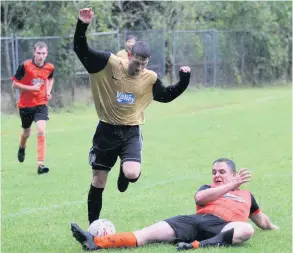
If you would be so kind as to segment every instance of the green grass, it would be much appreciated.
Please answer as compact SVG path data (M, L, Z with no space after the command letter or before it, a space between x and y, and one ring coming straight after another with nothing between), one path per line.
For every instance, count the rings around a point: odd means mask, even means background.
M291 252L292 218L291 129L291 88L264 88L262 89L226 90L213 89L188 92L171 104L154 103L146 112L146 122L143 127L144 141L142 176L136 184L131 184L127 192L122 194L118 192L116 185L118 166L112 168L104 195L104 200L101 218L107 218L115 224L117 231L132 231L169 217L180 214L189 214L195 211L193 196L198 187L211 181L211 164L216 158L223 157L234 159L238 167L248 167L253 173L253 181L243 187L253 192L261 208L276 225L280 226L280 230L263 232L257 229L253 238L241 247L207 249L200 252L246 252L250 253ZM29 141L26 160L23 164L19 164L16 158L20 129L19 117L2 115L2 249L1 253L48 253L67 252L74 253L83 252L79 244L71 237L70 222L75 221L83 227L87 228L87 206L86 201L91 178L91 171L87 159L92 137L97 122L97 118L94 107L86 108L75 108L74 113L51 113L47 130L47 164L51 170L49 174L40 176L36 175L36 143L35 128ZM176 252L175 247L171 245L150 245L137 249L111 250L111 252Z

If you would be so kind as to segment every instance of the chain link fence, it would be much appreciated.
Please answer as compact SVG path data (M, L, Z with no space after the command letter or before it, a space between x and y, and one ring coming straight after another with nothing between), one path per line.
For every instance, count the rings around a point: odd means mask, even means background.
M269 66L271 59L269 54L260 45L267 43L264 36L262 41L257 41L252 32L242 32L220 31L212 29L208 30L173 31L168 33L163 30L148 30L142 31L124 30L119 33L117 31L88 34L88 42L90 46L98 50L108 51L115 53L123 48L126 36L131 34L137 36L138 40L149 42L151 49L151 57L148 68L158 73L158 77L164 80L166 84L175 83L178 79L179 68L184 65L190 66L192 70L191 86L198 87L231 87L246 84L252 85L283 80L292 80L292 63L288 54L280 56L276 64L280 65L278 71L270 71ZM10 37L1 37L1 85L2 111L8 112L14 110L18 95L11 86L11 79L20 63L32 57L33 47L37 41L43 41L48 44L49 52L47 60L55 64L55 82L50 106L58 108L63 107L70 107L73 103L92 104L88 75L73 51L73 37L22 37L12 36ZM292 53L292 44L288 45Z

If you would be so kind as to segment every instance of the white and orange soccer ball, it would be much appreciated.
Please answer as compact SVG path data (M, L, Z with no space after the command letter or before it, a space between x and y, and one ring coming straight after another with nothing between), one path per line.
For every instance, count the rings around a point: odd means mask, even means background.
M88 227L88 232L92 234L94 236L102 237L103 236L114 234L116 231L114 224L110 221L106 219L98 219L96 220L90 224L89 229Z

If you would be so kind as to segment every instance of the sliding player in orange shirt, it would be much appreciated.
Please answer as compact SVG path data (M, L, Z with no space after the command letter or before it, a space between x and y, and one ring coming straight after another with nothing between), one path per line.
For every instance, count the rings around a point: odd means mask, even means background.
M83 230L75 223L70 224L73 235L82 246L84 250L95 250L111 248L137 247L154 242L164 242L177 243L177 250L182 250L202 248L214 246L221 246L238 245L250 239L254 233L254 227L247 222L249 217L260 229L278 229L260 209L253 195L249 191L238 189L242 184L251 181L251 173L246 169L241 169L237 174L234 162L226 158L217 159L213 164L212 173L213 184L209 185L204 185L200 187L194 197L197 209L196 214L175 216L150 226L134 232L129 232L119 233L102 237L95 237Z
M54 66L50 63L45 61L48 54L48 46L43 42L39 42L35 44L33 53L34 57L20 64L13 78L13 87L20 89L20 97L18 103L19 111L23 130L20 141L18 153L18 160L22 163L25 158L25 152L27 141L31 133L31 126L33 121L35 121L37 130L37 173L41 174L49 172L49 168L45 166L46 137L45 136L46 122L48 119L48 108L47 106L48 102L51 98L51 91L53 86L54 80L53 76L54 72Z

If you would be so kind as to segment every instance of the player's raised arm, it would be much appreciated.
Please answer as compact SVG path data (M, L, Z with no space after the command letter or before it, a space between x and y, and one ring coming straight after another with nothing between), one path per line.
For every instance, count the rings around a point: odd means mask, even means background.
M214 180L214 184L218 183L219 185L218 187L214 188L208 188L201 190L200 188L199 190L195 195L195 201L197 205L204 205L208 203L212 202L218 199L224 195L225 194L235 189L238 189L241 185L250 181L252 176L250 172L245 168L241 169L237 175L235 172L235 176L228 183L222 184L223 180L221 178L217 178L218 174L223 173L225 172L221 172L217 171L217 167L213 169Z
M157 80L153 87L153 99L156 101L164 103L170 102L177 98L179 96L185 91L189 84L190 78L190 68L187 66L182 66L180 69L179 73L180 81L175 84L176 85L171 85L167 87L166 88L158 78Z
M101 71L106 65L111 54L112 53L101 51L97 51L89 47L87 42L86 35L86 31L88 26L91 22L94 14L91 8L84 8L80 10L75 32L74 37L74 50L83 65L89 73L95 73Z

